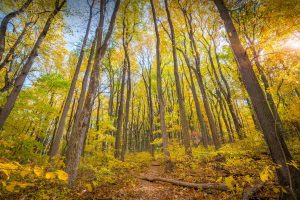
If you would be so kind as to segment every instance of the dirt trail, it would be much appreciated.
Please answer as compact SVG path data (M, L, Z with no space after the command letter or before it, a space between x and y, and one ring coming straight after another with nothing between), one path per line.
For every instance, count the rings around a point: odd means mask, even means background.
M139 186L135 189L137 189L136 192L141 195L141 198L138 199L150 199L157 200L161 199L163 194L167 192L169 188L165 187L163 184L155 183L150 182L145 180L140 180L139 178ZM160 177L163 173L163 169L159 162L155 161L153 161L150 166L148 170L144 173L140 175L142 176L151 177Z
M118 197L112 199L141 200L184 200L203 199L207 198L199 198L199 193L195 190L182 187L175 186L167 183L159 182L151 182L139 179L138 180L137 185L129 191L128 190L120 191ZM163 177L164 173L163 165L157 161L153 161L145 172L140 174L140 176L149 177L149 178L154 177Z

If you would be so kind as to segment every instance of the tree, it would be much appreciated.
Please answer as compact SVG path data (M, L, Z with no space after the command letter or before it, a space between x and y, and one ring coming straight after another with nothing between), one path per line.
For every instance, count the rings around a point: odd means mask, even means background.
M45 38L55 17L59 12L66 2L66 0L62 0L60 3L60 0L56 0L55 3L55 8L49 16L46 22L44 27L34 45L28 57L26 62L22 68L20 75L16 78L15 84L13 89L10 94L5 105L1 111L0 114L0 128L3 128L3 126L7 118L11 112L13 108L17 98L22 88L26 78L32 66L35 59L38 55L38 50Z
M1 23L0 28L0 62L2 59L2 57L4 53L5 49L5 40L7 28L9 21L22 13L23 13L32 2L34 0L27 0L19 9L10 13L4 17ZM0 68L1 70L1 66Z
M235 57L238 64L238 68L247 91L249 95L262 129L272 157L273 161L280 166L277 171L279 182L288 192L282 194L282 199L298 199L300 196L300 172L292 166L287 164L293 159L282 137L283 130L279 128L268 104L262 89L253 70L252 65L246 52L241 43L238 35L229 13L222 0L213 0L216 6L224 23L227 34Z
M158 29L157 22L156 11L154 5L153 0L150 0L152 13L153 20L155 32L156 40L156 63L157 83L158 100L159 108L159 112L160 128L162 135L163 145L163 149L165 164L166 169L168 170L172 169L172 164L170 158L170 154L168 150L168 139L166 131L165 112L165 105L163 96L162 83L161 59L160 50L160 37Z
M176 87L178 101L180 112L180 119L182 128L183 136L183 143L185 147L186 153L191 156L192 156L190 141L189 129L187 119L182 91L181 85L180 84L180 80L179 76L177 55L176 44L175 34L174 27L172 21L168 3L168 0L164 0L165 6L165 8L167 15L168 22L170 29L171 34L172 50L174 66L174 72Z
M80 52L77 63L75 69L71 84L62 113L61 117L60 118L56 134L55 135L54 140L52 144L51 150L49 153L50 157L56 156L58 154L59 150L60 141L63 134L65 123L67 116L71 103L75 89L76 84L85 53L85 49L87 42L90 30L93 14L93 8L95 1L96 0L92 0L92 2L89 6L89 16L85 35L83 39L83 40Z
M216 149L219 149L221 146L219 139L219 138L215 121L212 114L209 104L207 96L207 93L205 89L203 77L201 73L200 64L200 54L195 40L193 27L192 26L192 21L193 19L191 13L188 17L187 12L186 10L182 9L186 19L186 25L188 29L188 31L191 47L192 55L194 55L195 65L195 69L193 70L196 76L196 79L198 83L201 93L206 113L211 131L214 144Z
M85 101L80 118L78 128L74 133L71 138L67 151L66 160L66 170L69 175L69 183L71 186L74 185L76 179L78 167L83 146L83 141L89 125L89 121L93 105L99 82L100 64L108 46L108 43L111 37L113 30L117 13L120 5L120 0L116 1L107 32L103 41L102 39L104 30L104 26L105 8L106 2L105 0L101 0L100 5L100 17L99 24L97 28L97 43L96 47L94 63L92 69L88 90L86 96Z

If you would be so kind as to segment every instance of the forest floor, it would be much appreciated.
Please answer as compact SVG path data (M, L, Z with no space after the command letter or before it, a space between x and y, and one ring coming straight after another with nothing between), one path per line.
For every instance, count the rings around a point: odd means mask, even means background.
M141 173L137 174L128 174L128 176L131 176L133 181L131 184L126 184L121 187L117 186L115 187L105 188L101 187L84 197L84 199L114 200L203 200L221 200L241 199L241 196L236 193L232 191L228 191L210 190L201 191L201 189L196 189L179 186L164 182L156 181L157 182L152 182L141 179L137 177L146 177L150 178L161 177L182 181L186 181L186 178L181 178L175 175L180 172L177 169L173 172L167 174L164 170L163 163L156 160L151 162ZM270 188L266 190L264 189L257 192L261 198L258 199L275 199L274 194L270 194ZM203 168L202 174L209 177L214 176L213 174L207 174L207 171ZM219 175L223 169L219 169L219 171L215 175ZM255 194L253 199L257 199Z
M84 199L121 200L210 200L230 200L241 199L246 190L252 187L256 187L261 180L261 176L267 176L268 181L253 194L251 199L264 199L273 200L278 199L278 185L276 180L276 176L273 176L271 172L267 166L271 166L271 161L267 152L263 151L262 152L245 155L234 156L230 154L218 154L207 160L194 159L188 160L176 160L174 170L170 172L165 172L164 167L163 159L159 158L155 160L149 161L147 165L140 170L134 170L127 173L123 179L129 179L126 183L97 187L94 191L81 196ZM174 185L169 183L158 181L153 182L141 179L141 177L154 178L165 178L190 183L209 183L226 184L230 189L226 191L211 189L196 189Z
M281 187L277 184L276 169L264 144L258 143L254 141L250 142L245 139L238 144L224 145L221 150L216 151L213 149L204 150L200 147L194 149L192 158L185 155L184 149L174 145L170 147L171 155L171 159L174 166L172 171L166 172L164 168L163 155L157 152L154 159L149 153L144 152L132 153L127 156L124 162L114 159L112 155L100 154L93 157L84 157L82 161L82 165L79 171L77 183L74 188L68 188L66 182L62 181L35 176L36 171L23 178L19 173L11 173L9 182L16 183L20 183L13 180L25 182L31 181L29 187L22 188L18 187L12 192L5 191L0 195L0 199L14 200L17 199L38 199L61 200L69 199L104 200L200 200L229 200L242 199L243 194L250 188L256 187L263 182L263 186L258 188L249 200L259 199L264 200L277 200ZM192 184L216 184L226 186L226 191L215 189L192 188L176 185L159 180L153 181L156 178L160 178ZM300 163L300 158L299 145L292 149L293 154L296 159L294 164Z
M140 179L136 177L137 181L136 184L131 187L125 187L116 192L114 197L108 198L109 199L119 200L123 199L146 200L172 200L176 199L180 200L193 199L215 199L213 198L207 198L207 193L200 193L196 191L198 190L177 186L173 185L169 183L161 182L152 182ZM150 165L138 176L151 178L158 177L165 177L169 175L164 172L163 164L158 161L151 161Z

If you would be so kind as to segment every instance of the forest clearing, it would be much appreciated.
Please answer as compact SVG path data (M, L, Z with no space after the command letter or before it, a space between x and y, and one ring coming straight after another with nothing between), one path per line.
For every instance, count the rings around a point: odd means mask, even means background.
M76 0L0 0L0 199L10 200L41 199L57 200L75 199L122 200L132 199L153 200L224 200L238 199L245 200L267 199L300 200L300 4L298 0Z

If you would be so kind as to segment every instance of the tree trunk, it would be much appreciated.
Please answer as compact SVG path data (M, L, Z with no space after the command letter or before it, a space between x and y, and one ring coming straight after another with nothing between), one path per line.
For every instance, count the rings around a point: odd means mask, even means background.
M192 67L188 58L186 54L182 51L182 53L183 55L189 70L190 82L190 86L192 93L195 105L197 116L200 126L202 138L203 144L205 148L208 148L208 141L206 129L206 125L202 113L199 100L197 94L196 90L192 73Z
M185 105L181 88L180 83L180 79L179 75L177 55L175 33L171 16L169 9L168 0L164 0L165 5L165 9L167 14L168 23L170 28L171 34L172 50L174 66L174 72L176 89L179 107L180 113L180 120L182 128L183 140L184 145L185 149L187 155L192 156L192 152L190 142L189 126L188 123L185 109Z
M234 123L234 126L238 135L239 139L243 139L243 135L241 131L242 131L241 129L242 127L236 114L234 111L234 109L231 95L230 90L225 91L220 81L215 67L211 53L211 47L209 47L208 50L209 59L213 72L215 79L220 90L225 99L227 104L232 118ZM218 61L218 56L215 49L215 53ZM224 78L223 82L225 80ZM219 65L219 62L218 63ZM219 67L220 69L220 66Z
M20 75L16 78L15 84L14 87L11 92L4 107L3 108L0 113L0 129L2 129L5 122L12 110L15 104L17 98L22 88L26 78L32 66L35 59L38 55L38 50L40 46L44 40L50 28L52 22L57 14L61 9L66 2L66 0L63 0L59 5L59 0L56 0L55 4L55 8L54 10L49 16L42 31L39 35L38 38L33 47L26 62L22 68Z
M13 60L9 60L11 59L9 58L14 56L14 53L17 47L21 42L22 41L24 36L27 31L28 27L33 23L31 22L27 22L29 23L26 23L21 33L18 37L17 39L6 55L4 59L1 63L0 66L0 70L4 67L5 67L6 64L12 61ZM1 62L1 58L0 60Z
M77 174L77 171L83 146L83 141L87 131L89 124L89 120L92 110L95 97L99 83L100 66L102 58L105 54L110 39L112 34L115 22L117 12L120 4L120 0L117 0L115 5L105 38L102 43L102 38L104 23L105 8L106 0L101 0L100 17L97 34L97 44L95 57L90 79L89 87L87 93L84 104L79 121L78 127L75 131L71 138L66 157L66 170L69 175L69 185L73 186L75 182Z
M82 82L80 95L76 112L72 129L71 135L73 135L76 130L77 130L79 122L79 118L80 118L84 102L85 97L88 84L88 80L90 73L92 65L92 61L94 57L96 42L97 37L95 35L90 52L89 59L88 57L88 62L84 76Z
M22 6L21 8L17 10L10 13L4 17L1 23L0 28L0 60L1 62L5 49L5 42L6 32L9 21L18 15L24 12L31 3L34 0L27 0Z
M162 135L163 145L163 150L166 170L171 170L172 168L172 163L170 159L170 154L168 150L168 137L166 132L165 111L165 105L163 96L162 83L161 59L160 50L160 42L159 29L158 31L156 12L154 5L153 0L150 0L152 12L153 21L155 30L156 40L156 55L157 75L157 87L158 97L160 121L160 127Z
M300 199L300 172L292 166L287 164L293 159L282 137L283 131L278 126L266 99L263 91L259 84L259 83L255 74L248 56L239 39L238 35L228 11L222 0L214 0L214 2L217 7L221 17L224 22L225 28L234 54L238 64L238 68L247 91L250 97L262 129L264 136L269 148L273 161L282 167L277 169L278 178L280 185L286 189L287 193L282 193L282 199Z
M125 158L125 154L127 150L127 142L128 134L129 128L128 130L129 116L130 107L131 95L131 65L128 53L128 46L124 48L125 52L125 56L127 61L127 93L126 97L125 114L124 128L123 135L123 142L121 155L121 159L123 162Z
M216 149L219 149L221 146L217 130L216 123L212 115L211 108L210 110L209 104L207 98L207 94L205 88L203 79L200 68L200 54L198 50L194 36L194 31L192 25L192 16L190 15L189 19L188 17L189 33L189 38L191 41L191 46L194 53L193 53L196 65L196 69L194 69L195 75L196 75L196 79L198 83L201 93L204 105L204 106L208 120L212 135L213 142Z
M54 139L53 146L51 149L52 150L49 155L51 157L58 155L60 143L63 133L65 125L65 123L72 100L76 85L77 80L79 75L85 52L85 49L87 42L90 30L91 23L93 14L93 7L95 0L93 0L89 11L89 17L85 35L83 41L78 59L73 77L69 91L67 97L62 114L59 123L58 129Z

